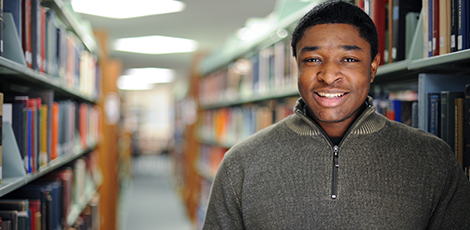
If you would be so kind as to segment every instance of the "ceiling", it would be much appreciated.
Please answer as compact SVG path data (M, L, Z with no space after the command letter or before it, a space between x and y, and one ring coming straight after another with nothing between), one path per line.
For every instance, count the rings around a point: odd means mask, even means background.
M107 47L110 57L122 60L123 67L123 71L129 68L149 67L170 68L176 70L178 77L183 77L189 74L189 70L194 58L195 53L209 54L221 47L229 35L233 35L237 29L244 27L245 23L248 18L255 17L263 18L270 14L275 8L276 0L201 0L197 1L193 0L179 0L186 4L186 8L182 12L128 19L112 19L82 14L83 19L91 22L93 29L98 30L106 30L109 35L109 44L111 45L115 39L121 38L154 35L160 35L192 39L198 42L198 51L194 53L166 54L153 55L132 53L116 51L112 50L112 47Z

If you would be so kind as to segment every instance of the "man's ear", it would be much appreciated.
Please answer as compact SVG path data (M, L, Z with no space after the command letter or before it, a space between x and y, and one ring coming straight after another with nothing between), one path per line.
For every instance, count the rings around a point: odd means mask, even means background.
M377 53L377 54L373 60L372 59L371 66L371 77L370 82L371 84L374 80L377 72L378 67L380 63L380 53Z

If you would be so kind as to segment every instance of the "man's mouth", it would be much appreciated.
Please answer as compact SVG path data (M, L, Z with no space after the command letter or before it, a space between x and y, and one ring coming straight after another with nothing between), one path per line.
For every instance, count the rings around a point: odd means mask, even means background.
M316 92L316 94L322 98L330 99L334 99L342 97L348 93L330 93Z

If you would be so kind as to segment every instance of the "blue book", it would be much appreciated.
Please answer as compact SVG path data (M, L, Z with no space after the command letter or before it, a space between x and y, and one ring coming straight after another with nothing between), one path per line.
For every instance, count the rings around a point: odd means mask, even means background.
M31 0L31 38L32 68L38 70L40 70L41 62L40 53L41 55L40 47L41 49L41 31L40 26L41 28L40 0Z
M4 12L8 12L12 13L16 28L18 32L18 36L20 39L22 34L21 31L21 25L22 19L21 6L23 1L21 0L5 0L7 1L3 1L3 8Z
M429 100L428 98L429 104L429 129L428 131L433 134L439 137L440 137L440 93L429 93Z
M459 0L451 0L451 36L450 40L451 46L451 52L453 52L457 51L457 32L458 28L457 24L458 20L457 21L458 16L458 12L457 10L458 8L458 4Z
M395 113L395 118L394 120L398 122L402 122L402 113L401 115L402 109L402 101L398 100L393 100L391 101L393 109Z
M32 118L33 116L32 109L28 108L26 110L27 127L26 132L27 140L26 149L27 147L28 158L27 163L28 161L28 173L32 173L33 171L33 162L32 137Z
M427 10L428 16L428 36L428 57L432 57L433 55L433 19L433 0L427 0L428 2L428 12Z
M458 12L457 16L458 20L457 25L458 26L457 33L457 50L463 50L468 48L468 44L467 23L467 11L466 9L467 1L463 0L458 0L458 8L457 12Z

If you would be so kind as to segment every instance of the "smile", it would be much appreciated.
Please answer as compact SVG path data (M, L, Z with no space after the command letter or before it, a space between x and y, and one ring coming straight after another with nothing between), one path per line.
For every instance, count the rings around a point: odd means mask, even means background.
M317 95L323 98L332 99L340 98L341 97L347 94L348 93L325 93L317 92Z

